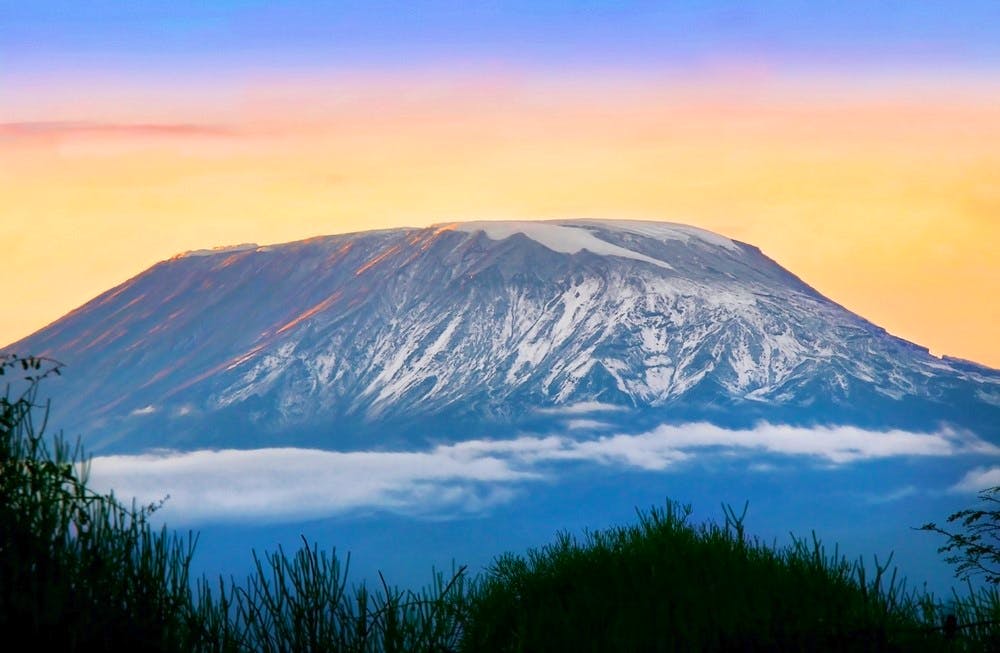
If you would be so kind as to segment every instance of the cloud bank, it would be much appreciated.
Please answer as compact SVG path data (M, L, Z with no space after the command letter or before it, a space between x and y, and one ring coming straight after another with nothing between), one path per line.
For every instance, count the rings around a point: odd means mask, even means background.
M719 454L752 456L758 454L796 456L835 466L864 461L903 457L946 457L966 454L1000 456L1000 449L969 434L944 429L935 433L917 433L898 430L879 432L852 427L803 428L762 423L753 429L731 430L704 423L675 426L664 425L640 434L618 434L589 439L576 439L561 435L525 435L510 439L465 441L422 451L375 451L343 452L288 448L153 453L96 457L91 462L91 479L95 489L113 489L117 496L151 503L169 495L163 514L173 522L195 522L213 520L281 520L328 516L356 511L376 510L420 515L475 513L512 500L526 485L555 477L566 463L602 465L634 470L663 471L702 456ZM1000 467L974 469L953 489L957 491L1000 484Z
M118 497L135 497L144 504L170 496L164 508L171 517L195 522L214 519L278 520L324 516L369 508L411 513L443 511L477 512L513 497L511 484L538 477L533 473L513 469L507 461L487 455L470 458L451 455L446 451L420 452L334 452L310 449L272 448L265 449L176 452L96 457L91 462L91 479L96 490L113 490Z
M955 493L976 493L989 488L1000 486L1000 466L993 466L991 467L978 467L965 474L961 480L950 488L949 491Z

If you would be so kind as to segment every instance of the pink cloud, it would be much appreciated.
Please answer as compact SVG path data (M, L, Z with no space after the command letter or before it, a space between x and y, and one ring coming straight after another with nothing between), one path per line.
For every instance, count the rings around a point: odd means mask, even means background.
M171 137L181 136L188 137L227 137L236 134L232 128L215 124L177 123L114 123L91 121L20 121L0 123L0 138L9 139L48 139L72 136Z

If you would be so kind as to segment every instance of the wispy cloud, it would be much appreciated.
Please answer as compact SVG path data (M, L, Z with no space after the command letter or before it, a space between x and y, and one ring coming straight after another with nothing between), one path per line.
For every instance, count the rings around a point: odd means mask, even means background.
M564 436L522 437L512 440L473 440L450 445L449 449L482 455L508 455L529 463L560 460L582 460L652 469L662 469L706 450L721 450L737 453L761 452L770 454L808 456L833 464L902 456L948 456L969 453L1000 456L1000 449L969 434L947 429L934 433L920 433L897 430L874 431L848 426L807 428L763 423L752 429L732 430L706 423L695 423L683 425L662 425L650 431L637 434L615 434L587 440L572 439Z
M234 135L234 129L222 125L189 123L116 123L89 121L20 121L0 123L0 138L47 138L69 136L118 136L171 137L182 136L217 137Z
M506 461L486 455L470 459L440 451L430 452L334 452L306 449L278 448L270 449L179 452L98 457L91 461L91 478L96 489L113 489L118 497L135 497L144 503L171 496L165 507L171 517L195 522L207 519L281 519L319 516L375 507L383 510L416 513L446 510L477 511L512 497L511 482L529 480L537 475L513 469Z
M526 435L511 439L471 440L422 451L372 452L337 452L291 448L153 453L140 455L98 457L92 461L91 477L97 488L114 489L117 495L151 502L170 494L165 513L173 522L230 519L278 520L322 516L361 510L375 510L428 515L474 513L513 499L525 484L555 477L564 463L595 464L636 470L661 471L716 453L750 456L758 454L808 457L833 466L868 460L918 456L942 457L969 454L1000 456L1000 449L970 435L948 430L928 434L902 431L875 432L852 427L807 428L762 424L753 429L731 430L704 423L660 427L647 432L580 439L560 435L538 436ZM1000 484L1000 467L974 469L953 490ZM915 491L910 486L883 498L886 502L903 498Z
M878 504L892 503L918 494L919 490L914 485L909 485L879 494L871 494L866 497L867 503Z
M591 401L589 402L580 402L563 406L536 409L535 412L539 414L552 415L580 415L598 412L619 412L627 410L626 407L614 404Z
M978 467L966 473L960 481L949 488L949 491L955 493L976 493L989 488L1000 486L1000 466L993 466L991 467Z
M567 429L572 430L608 430L614 426L610 423L598 420L583 418L579 419L568 419L565 424Z
M615 440L618 447L654 457L673 450L717 448L739 451L759 451L776 454L810 456L836 464L899 456L947 456L965 453L977 453L987 455L1000 455L1000 449L969 434L945 428L935 433L918 433L899 430L873 431L850 426L816 427L807 428L763 423L751 429L732 430L705 423L675 426L665 424L651 431L637 435L618 435L598 440Z

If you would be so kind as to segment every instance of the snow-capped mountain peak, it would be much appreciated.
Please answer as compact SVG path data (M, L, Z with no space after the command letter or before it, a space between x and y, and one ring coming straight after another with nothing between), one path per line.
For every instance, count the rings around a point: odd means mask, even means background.
M8 349L57 357L68 363L73 400L61 408L75 429L103 434L96 447L176 446L196 437L217 444L279 443L398 437L444 438L563 424L556 416L565 407L593 405L617 407L591 422L624 425L694 418L729 424L758 420L920 427L946 422L996 436L1000 372L931 356L925 349L899 339L832 302L752 247L704 230L670 223L600 220L557 220L445 223L426 228L354 233L266 247L242 246L164 261Z

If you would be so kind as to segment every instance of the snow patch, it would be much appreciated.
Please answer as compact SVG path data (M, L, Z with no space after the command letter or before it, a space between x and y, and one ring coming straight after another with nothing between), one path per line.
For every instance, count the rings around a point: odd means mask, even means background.
M673 240L678 240L686 243L695 240L732 251L740 251L739 246L730 239L710 231L686 225L668 222L629 220L591 219L573 220L570 224L578 224L599 226L613 231L624 231L662 241Z
M597 237L583 225L559 224L548 222L514 221L483 221L460 223L455 226L455 230L471 233L484 232L491 240L504 240L518 233L522 234L551 250L562 253L573 254L586 250L599 255L623 257L652 264L665 269L674 269L668 263L605 241Z

